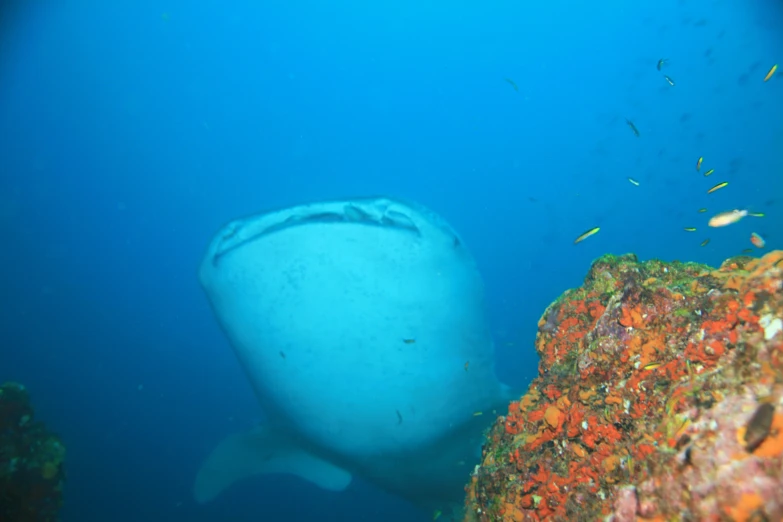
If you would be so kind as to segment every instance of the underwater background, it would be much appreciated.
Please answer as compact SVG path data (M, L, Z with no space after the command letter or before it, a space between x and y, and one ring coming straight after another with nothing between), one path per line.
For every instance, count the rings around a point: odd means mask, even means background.
M2 293L0 379L22 382L30 389L38 417L61 436L68 451L64 521L430 520L431 516L357 479L345 493L328 493L292 476L263 476L241 483L207 505L196 505L190 491L200 462L223 436L262 423L264 415L197 282L196 270L210 238L228 220L263 210L324 199L378 194L414 200L442 214L460 234L475 257L485 281L500 380L522 389L534 375L537 359L533 345L537 322L547 305L565 290L580 284L592 260L602 254L634 252L640 257L715 264L750 247L753 231L766 240L765 250L783 247L783 73L764 78L775 63L783 62L783 3L777 0L554 2L335 1L191 2L6 1L0 11L0 289ZM758 213L726 228L708 228L709 216L736 208ZM601 231L575 245L575 238L596 226Z

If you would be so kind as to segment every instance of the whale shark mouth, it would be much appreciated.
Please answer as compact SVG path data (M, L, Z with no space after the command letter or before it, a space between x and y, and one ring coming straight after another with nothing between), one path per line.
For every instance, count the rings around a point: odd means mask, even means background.
M494 355L484 308L483 283L472 257L454 230L439 215L417 204L381 197L321 202L282 209L231 221L215 235L202 262L198 276L214 311L271 423L255 433L230 436L207 458L199 474L194 492L197 501L207 501L239 479L260 473L293 473L321 487L337 491L346 487L355 473L383 488L423 504L429 499L459 499L483 428L492 421L491 410L503 407L506 397L494 373Z
M402 205L392 200L384 198L363 198L347 203L336 201L296 207L267 214L263 219L237 220L226 226L218 242L212 246L212 264L217 266L223 256L245 245L249 242L295 227L314 224L328 224L347 223L395 229L421 237L421 231L415 221ZM442 223L443 230L453 236L454 244L458 245L460 241L455 232Z

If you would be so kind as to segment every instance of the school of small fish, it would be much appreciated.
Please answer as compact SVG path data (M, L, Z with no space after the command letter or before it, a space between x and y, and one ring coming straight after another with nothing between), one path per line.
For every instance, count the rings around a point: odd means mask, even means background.
M751 212L746 209L735 209L721 212L711 217L708 222L708 226L714 228L724 227L736 223L747 216L758 217L764 217L765 213ZM593 227L582 233L573 242L577 244L594 235L600 231L600 227ZM760 234L753 232L750 237L751 244L758 248L766 247L766 241ZM729 181L721 181L710 188L705 193L711 194L728 186ZM626 118L625 122L635 136L640 138L640 132L633 121ZM776 72L778 65L774 64L768 71L762 81L767 83ZM657 61L656 66L657 71L662 71L669 61L667 58L662 58ZM696 161L696 171L700 173L705 158L701 155ZM664 74L662 78L672 87L676 86L674 80L669 76ZM703 177L708 177L716 171L713 167L703 172ZM685 232L697 232L697 227L688 226L683 228ZM628 181L635 186L640 186L640 182L629 176ZM705 238L700 244L701 248L707 246L710 242L710 238ZM697 213L706 213L708 208L700 208ZM516 90L517 86L513 81L506 79ZM749 253L753 249L743 249L742 253Z

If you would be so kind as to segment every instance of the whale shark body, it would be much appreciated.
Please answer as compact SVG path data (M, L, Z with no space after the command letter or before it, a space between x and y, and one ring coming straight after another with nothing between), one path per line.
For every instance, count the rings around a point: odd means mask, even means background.
M419 205L386 198L365 198L308 204L257 215L228 223L212 240L198 274L213 309L270 420L264 427L227 437L206 459L196 477L194 498L205 503L242 478L265 473L292 473L327 490L345 490L355 474L426 509L461 503L472 467L479 462L482 432L493 419L492 410L506 408L509 392L495 377L493 349L485 313L483 283L473 259L460 238L440 216Z

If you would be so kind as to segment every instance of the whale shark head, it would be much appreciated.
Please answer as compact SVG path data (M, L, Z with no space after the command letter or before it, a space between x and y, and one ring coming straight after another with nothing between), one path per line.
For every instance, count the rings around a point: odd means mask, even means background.
M236 481L254 474L283 472L294 473L322 487L338 491L346 487L354 474L426 507L460 500L480 448L482 431L493 418L492 408L503 408L508 395L495 376L493 348L485 313L483 283L474 261L461 239L440 216L421 206L386 198L370 198L312 203L231 221L214 237L201 264L199 278L214 311L269 418L269 425L250 433L229 436L206 460L196 478L195 499L206 502Z

